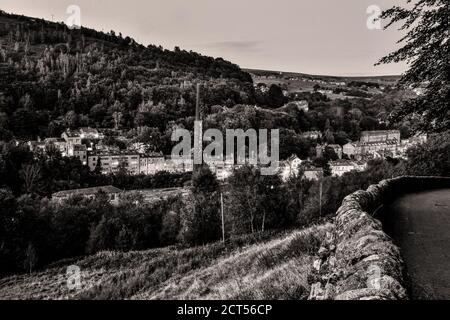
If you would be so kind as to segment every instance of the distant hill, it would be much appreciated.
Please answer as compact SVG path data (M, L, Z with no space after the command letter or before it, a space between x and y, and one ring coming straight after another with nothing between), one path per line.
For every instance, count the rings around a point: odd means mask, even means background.
M18 15L10 14L0 11L0 121L3 125L0 139L5 130L16 137L32 138L58 135L64 128L81 126L112 127L116 125L124 129L140 126L159 127L162 131L170 121L194 115L195 97L194 85L199 82L203 84L202 100L205 105L223 104L227 106L251 102L253 95L252 79L249 74L243 71L236 65L221 58L213 58L175 48L172 52L156 45L143 46L133 39L114 32L104 33L87 28L69 29L66 25Z
M311 274L314 258L327 232L332 229L332 224L325 224L306 229L270 237L266 234L254 237L248 236L226 246L220 243L189 249L166 248L139 252L122 253L118 252L104 252L78 260L63 261L41 272L31 274L0 279L0 299L137 299L142 300L163 299L227 299L287 299L304 300L308 298L310 289L307 276ZM67 268L71 265L79 266L81 273L81 289L69 291L67 287Z
M262 84L268 87L276 85L287 91L291 95L296 96L302 93L307 93L320 92L332 100L357 98L370 99L377 95L382 95L388 92L399 91L396 87L400 77L395 75L358 77L350 77L315 75L301 73L264 70L244 69L252 76L253 82L259 86Z
M268 70L252 69L245 69L243 70L258 77L265 76L274 76L281 79L286 79L294 77L299 77L313 80L334 81L338 82L342 81L347 82L357 81L368 82L375 82L379 83L394 84L402 77L399 75L369 76L342 76L320 75L314 75L295 72L288 72Z

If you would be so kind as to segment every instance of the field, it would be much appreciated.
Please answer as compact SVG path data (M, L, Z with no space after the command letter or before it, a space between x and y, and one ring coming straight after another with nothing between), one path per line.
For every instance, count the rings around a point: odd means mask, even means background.
M378 76L356 77L323 76L319 75L312 75L290 72L283 72L249 69L245 69L251 74L255 84L262 83L269 87L273 84L283 87L290 93L295 93L314 92L314 86L318 85L329 90L340 89L348 89L347 85L351 82L375 83L380 86L389 87L394 86L400 78L399 76ZM337 94L333 93L326 93L327 97L332 100L341 99L351 99L355 97L341 93ZM383 93L383 90L368 87L367 92L374 95Z
M306 299L309 294L308 276L311 271L313 261L323 239L332 226L326 224L278 235L262 234L231 240L226 246L220 243L190 249L168 248L137 252L122 253L116 252L104 252L83 259L62 261L42 271L28 275L14 276L0 280L0 299L133 299L202 299ZM76 290L69 290L67 286L67 267L72 265L79 266L81 273L81 287Z

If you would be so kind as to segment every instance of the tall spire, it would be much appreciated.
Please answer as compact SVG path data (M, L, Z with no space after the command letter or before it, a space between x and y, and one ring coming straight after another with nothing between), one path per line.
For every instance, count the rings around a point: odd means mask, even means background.
M196 121L201 121L200 114L200 83L197 83L196 90Z
M200 104L200 83L197 83L196 104L196 112L194 128L194 171L201 167L203 163L203 124L201 119Z

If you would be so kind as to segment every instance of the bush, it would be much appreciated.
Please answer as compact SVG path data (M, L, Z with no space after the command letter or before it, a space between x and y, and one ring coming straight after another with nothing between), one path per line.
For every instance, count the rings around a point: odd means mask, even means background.
M450 131L437 135L432 135L427 143L416 146L408 151L408 159L406 167L406 170L409 175L430 176L441 176L446 177L450 176Z

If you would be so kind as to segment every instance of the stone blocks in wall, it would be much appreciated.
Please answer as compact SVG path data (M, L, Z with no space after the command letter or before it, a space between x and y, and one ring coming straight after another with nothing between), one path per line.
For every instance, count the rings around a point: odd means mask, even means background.
M409 299L403 284L403 263L399 249L388 235L384 233L381 222L372 217L373 212L379 207L400 196L407 193L440 188L450 188L450 178L428 177L400 177L382 181L377 185L372 185L365 191L358 191L346 197L338 210L334 219L334 228L333 232L322 245L318 257L314 264L316 273L311 278L312 289L310 299L315 300L333 299L338 300L400 300Z

